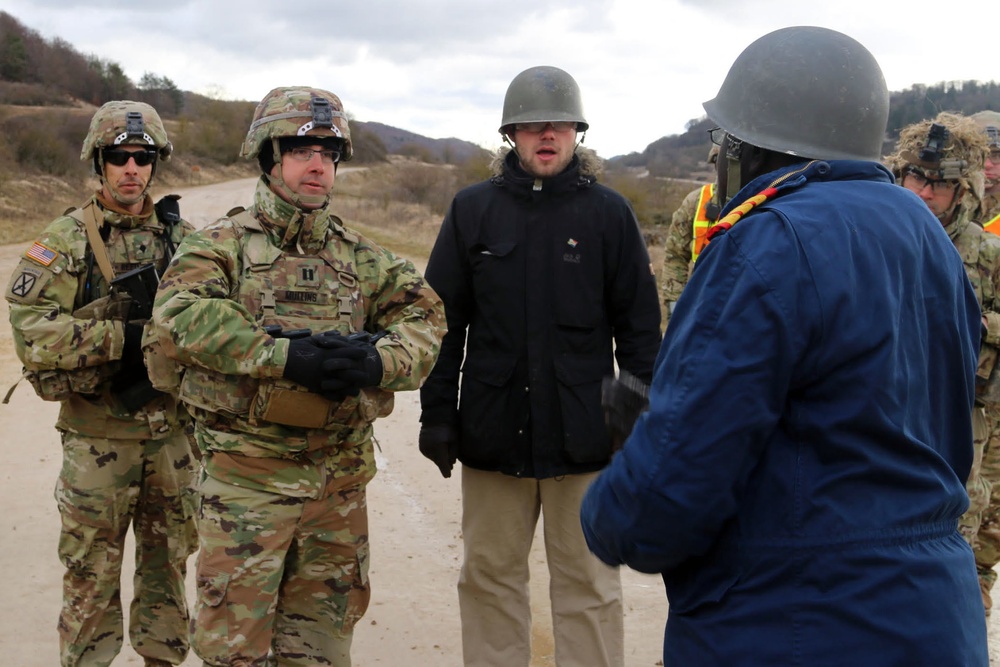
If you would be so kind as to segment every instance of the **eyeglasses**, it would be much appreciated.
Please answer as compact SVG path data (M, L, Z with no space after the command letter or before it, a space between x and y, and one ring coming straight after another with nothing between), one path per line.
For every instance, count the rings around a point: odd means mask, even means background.
M288 150L286 154L290 156L295 160L305 162L311 160L314 154L319 154L323 163L331 164L339 162L341 158L341 151L333 149L324 149L318 150L306 147L295 147Z
M906 170L903 179L903 186L916 192L919 192L929 185L933 194L943 194L954 191L958 185L957 181L945 179L932 179L917 171L912 168Z
M707 131L709 135L711 143L718 146L722 146L726 136L726 131L719 127L715 127L708 130Z
M577 121L537 121L539 122L514 123L515 130L533 133L541 133L547 126L551 126L554 131L559 132L564 132L577 129Z
M119 167L123 167L128 163L129 159L133 159L136 165L140 167L148 166L154 162L158 153L154 150L144 149L136 151L130 151L123 149L103 149L103 159L105 163Z

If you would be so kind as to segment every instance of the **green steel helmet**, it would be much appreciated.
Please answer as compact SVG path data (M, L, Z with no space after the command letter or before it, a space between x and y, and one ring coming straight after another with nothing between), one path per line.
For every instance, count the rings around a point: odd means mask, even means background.
M972 115L971 117L986 133L991 150L996 150L1000 149L1000 112L989 110L983 110Z
M313 136L340 139L343 143L341 161L351 160L353 150L347 118L340 99L333 93L319 89L301 86L273 88L260 102L255 109L252 122L240 151L241 158L255 159L261 149L273 145L270 140L284 137Z
M87 161L93 159L96 152L105 148L121 145L142 145L155 146L160 160L168 160L173 149L159 115L153 107L145 103L125 100L107 102L98 109L92 118L89 130L83 142L81 160Z
M798 26L780 29L762 36L747 47L736 59L715 98L703 104L708 117L729 134L752 145L780 153L816 159L844 159L879 160L889 112L889 95L881 69L872 54L861 44L847 35L821 27Z
M584 115L580 89L573 77L563 70L553 66L536 66L523 71L514 78L509 85L505 97L501 124L498 132L505 134L504 128L516 123L564 121L576 121L578 131L585 132L589 127Z

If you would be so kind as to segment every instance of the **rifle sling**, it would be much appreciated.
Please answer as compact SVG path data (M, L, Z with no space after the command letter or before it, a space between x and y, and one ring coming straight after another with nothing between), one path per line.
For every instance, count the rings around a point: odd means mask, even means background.
M98 205L92 201L83 209L84 224L88 239L99 268L109 286L115 275L105 244L100 234L98 224Z

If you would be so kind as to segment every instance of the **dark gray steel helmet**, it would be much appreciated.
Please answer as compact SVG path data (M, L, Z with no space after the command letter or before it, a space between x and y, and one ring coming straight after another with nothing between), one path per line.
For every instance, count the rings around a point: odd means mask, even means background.
M853 38L830 29L808 26L796 26L777 30L761 37L748 46L735 61L715 98L702 104L708 116L730 135L756 146L781 153L817 159L848 159L879 161L889 112L889 95L882 72L873 55Z
M551 66L536 66L523 71L514 78L509 85L505 97L501 124L498 132L505 135L504 128L515 123L565 121L577 121L577 131L584 132L590 127L585 119L579 86L570 74L561 69Z

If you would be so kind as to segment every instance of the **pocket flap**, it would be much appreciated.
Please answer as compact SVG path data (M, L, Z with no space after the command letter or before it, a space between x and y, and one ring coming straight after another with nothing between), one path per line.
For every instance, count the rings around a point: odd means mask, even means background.
M462 367L462 374L491 386L502 387L508 383L518 360L512 355L475 355L466 359Z

